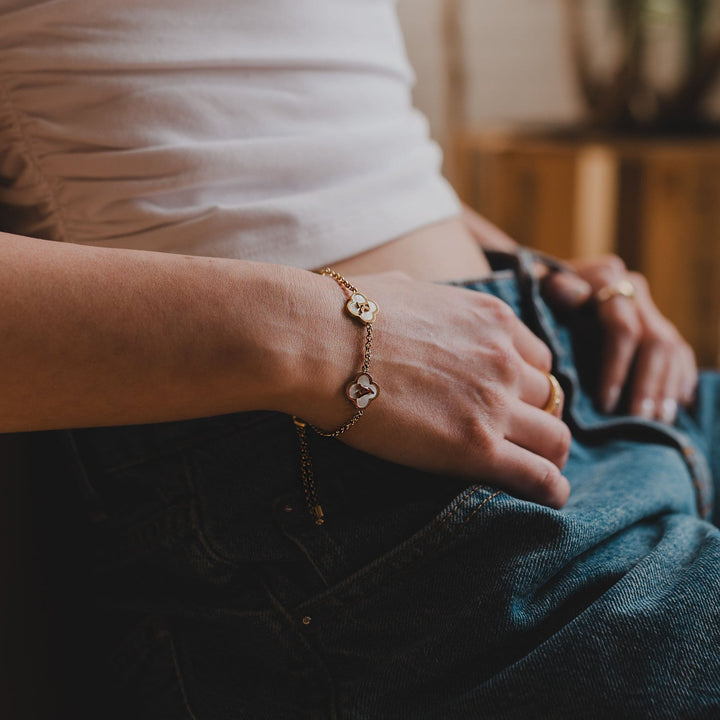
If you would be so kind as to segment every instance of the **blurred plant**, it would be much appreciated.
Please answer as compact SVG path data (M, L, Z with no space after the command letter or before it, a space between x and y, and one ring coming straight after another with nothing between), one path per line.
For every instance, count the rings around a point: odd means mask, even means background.
M586 6L583 0L564 0L568 19L569 40L578 83L589 112L591 123L606 130L628 131L687 132L711 125L704 113L704 105L720 74L720 38L711 36L708 29L719 5L719 0L607 0L612 30L619 43L619 62L611 73L602 73L593 65L585 15ZM648 76L648 38L653 25L664 19L674 24L681 34L682 52L682 69L678 80L671 89L659 90Z

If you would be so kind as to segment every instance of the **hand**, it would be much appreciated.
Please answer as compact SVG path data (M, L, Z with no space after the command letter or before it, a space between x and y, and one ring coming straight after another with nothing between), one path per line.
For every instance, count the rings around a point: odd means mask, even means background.
M569 428L558 418L542 410L550 395L549 372L552 360L550 351L515 315L508 305L486 293L416 281L398 272L348 278L361 292L378 304L381 310L375 323L371 373L381 390L360 421L340 438L343 442L384 459L432 472L446 473L491 484L517 495L555 507L563 506L569 494L569 484L561 473L568 455L571 438ZM302 406L290 410L322 428L332 429L344 423L353 410L344 397L344 388L359 363L363 329L342 313L343 295L332 279L317 278L318 304L310 315L321 319L312 330L316 382L300 397Z
M605 332L604 353L599 389L601 406L607 414L615 411L624 388L627 392L629 413L670 423L675 420L678 404L686 404L692 401L698 378L696 361L693 351L671 322L663 317L651 298L647 281L642 275L628 271L620 258L610 255L595 259L570 262L579 275L559 273L549 276L544 284L546 297L557 306L574 307L586 302L603 288L628 279L636 289L636 296L633 300L619 294L598 304L598 315Z

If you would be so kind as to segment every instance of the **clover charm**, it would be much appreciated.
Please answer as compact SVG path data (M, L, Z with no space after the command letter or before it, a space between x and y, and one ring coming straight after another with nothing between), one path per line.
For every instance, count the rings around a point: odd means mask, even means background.
M353 293L351 298L346 305L348 312L353 316L359 319L366 324L372 323L375 319L379 309L376 303L359 293Z
M363 410L369 405L369 403L377 397L379 393L379 388L373 381L370 375L366 373L361 373L356 377L354 381L347 386L346 392L347 396L357 408Z

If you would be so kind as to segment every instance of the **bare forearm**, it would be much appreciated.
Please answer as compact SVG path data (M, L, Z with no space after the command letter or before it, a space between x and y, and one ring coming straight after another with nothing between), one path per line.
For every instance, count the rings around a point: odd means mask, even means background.
M0 311L0 432L49 428L154 422L265 408L298 415L327 430L344 424L353 413L344 391L362 361L365 332L342 311L347 296L334 280L293 268L239 261L67 245L0 235L0 285L4 290ZM539 410L547 400L547 373L551 363L550 352L503 302L485 293L419 281L397 272L349 277L382 308L372 346L373 371L384 389L366 418L341 438L360 450L419 469L491 482L557 508L563 504L570 488L561 474L569 445L569 432L560 419Z
M140 423L194 417L241 410L282 408L293 381L294 368L306 363L307 339L302 333L301 310L291 299L313 291L312 274L289 268L231 260L76 246L0 234L0 424L0 432L95 425Z

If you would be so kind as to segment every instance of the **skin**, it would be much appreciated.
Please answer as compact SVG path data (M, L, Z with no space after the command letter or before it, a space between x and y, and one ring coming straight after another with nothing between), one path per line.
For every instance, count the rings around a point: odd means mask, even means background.
M401 272L348 278L377 302L382 311L376 320L372 372L382 391L371 407L373 422L360 422L341 439L346 443L382 458L428 470L483 480L521 496L556 507L563 506L569 494L569 484L560 472L568 457L571 435L565 423L541 409L548 400L549 384L545 374L553 363L549 349L517 318L508 305L488 294L416 281ZM347 323L354 335L342 342L342 352L329 355L322 373L329 381L337 401L329 405L326 396L314 407L311 399L303 403L305 417L325 428L337 427L348 418L348 406L342 395L349 369L355 366L363 335L360 327ZM344 297L336 288L333 302L341 308Z
M598 403L606 413L617 412L621 395L626 394L629 400L626 410L631 414L672 423L676 417L678 405L687 405L692 402L698 380L698 371L694 352L672 323L662 315L653 301L645 277L638 273L628 271L622 260L613 254L596 258L571 261L566 264L576 273L558 273L547 276L543 285L545 296L558 309L572 309L592 301L600 289L623 280L630 280L636 288L637 296L633 301L620 295L598 304L598 316L604 331L604 354L602 375L599 386ZM465 207L463 217L464 224L481 246L490 249L513 251L518 245L496 227L470 209Z
M675 420L678 405L686 405L692 401L698 378L698 372L694 353L675 328L658 310L651 297L646 279L638 273L628 271L621 259L615 256L606 256L597 259L575 262L574 267L588 283L594 296L602 287L614 284L623 279L629 279L636 288L637 296L634 301L619 295L599 304L598 314L605 329L604 359L599 401L606 413L616 411L623 388L629 386L629 413L670 423Z
M243 261L91 247L0 235L0 284L5 290L0 312L0 432L85 426L146 423L263 408L298 415L322 427L333 428L348 419L348 404L343 394L350 370L357 365L362 329L341 315L345 297L335 281L304 270ZM490 482L518 494L559 508L570 491L562 471L571 437L563 421L540 410L548 398L549 350L498 299L463 289L416 280L398 272L350 277L381 306L372 369L383 390L371 409L373 422L358 423L342 440L370 453L410 466Z
M249 410L273 410L300 416L325 429L340 426L349 416L344 390L362 348L362 327L341 316L345 296L333 280L294 268L235 260L82 246L0 234L0 282L5 300L0 307L0 432L157 422ZM419 280L403 272L357 273L347 278L379 304L371 372L383 391L371 406L372 422L357 423L341 441L380 457L420 469L480 480L527 499L559 508L566 502L570 488L562 473L570 449L570 432L560 418L542 411L549 395L550 350L523 325L503 302L489 295ZM600 308L608 337L604 389L631 382L633 402L652 396L655 403L689 398L697 377L689 350L680 364L673 359L684 346L652 304L641 278L632 277L638 288L638 303L615 297ZM596 289L625 273L614 258L577 266L579 275L555 275L548 279L547 293L561 305L585 303ZM479 217L465 215L465 231L487 247L509 247L507 238Z

